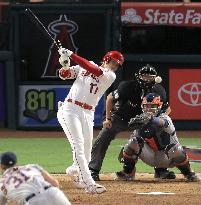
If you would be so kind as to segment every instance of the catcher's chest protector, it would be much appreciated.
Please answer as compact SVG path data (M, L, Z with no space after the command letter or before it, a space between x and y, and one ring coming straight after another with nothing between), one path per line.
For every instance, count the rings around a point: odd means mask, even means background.
M167 119L168 121L168 126L166 127L160 127L152 125L146 126L140 130L140 136L146 140L149 145L149 141L151 143L150 139L152 139L156 145L158 150L162 150L165 149L166 146L172 143L177 143L178 141L178 139L176 135L175 128L173 124L171 119L169 118L170 117L165 115L161 117L164 117L166 121Z

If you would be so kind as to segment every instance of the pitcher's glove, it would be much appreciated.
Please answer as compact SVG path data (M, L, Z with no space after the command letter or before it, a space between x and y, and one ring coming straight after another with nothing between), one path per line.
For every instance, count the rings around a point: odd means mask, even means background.
M141 113L143 114L137 115L133 118L131 118L128 124L129 129L134 130L139 129L143 127L149 123L152 119L152 116L146 113Z

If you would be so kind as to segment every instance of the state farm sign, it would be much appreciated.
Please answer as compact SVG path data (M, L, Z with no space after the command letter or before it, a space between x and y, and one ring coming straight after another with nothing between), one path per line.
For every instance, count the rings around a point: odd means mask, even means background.
M122 3L121 10L121 19L122 23L130 25L135 24L149 24L166 25L187 26L201 26L201 4L171 4L151 3Z

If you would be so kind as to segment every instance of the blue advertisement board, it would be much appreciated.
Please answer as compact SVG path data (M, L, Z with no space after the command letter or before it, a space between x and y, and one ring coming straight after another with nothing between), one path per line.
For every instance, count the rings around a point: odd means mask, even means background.
M60 127L59 122L58 124L57 118L58 102L64 100L68 93L72 85L19 85L19 110L18 114L19 120L19 127ZM97 127L102 125L102 120L104 109L104 97L102 97L97 107L96 108L95 113L94 126Z

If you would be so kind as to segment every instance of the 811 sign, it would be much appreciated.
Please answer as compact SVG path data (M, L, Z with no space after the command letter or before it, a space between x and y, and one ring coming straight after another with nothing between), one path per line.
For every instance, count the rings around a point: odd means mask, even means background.
M28 90L26 93L26 101L25 105L26 109L31 110L36 110L40 108L47 108L49 110L54 110L55 106L55 100L54 102L55 97L55 93L52 89L52 91L43 90L43 91L32 90Z
M42 123L44 123L53 118L56 117L55 104L55 91L53 90L43 90L37 91L39 90L30 89L32 90L28 90L25 95L25 108L24 113L23 111L24 116L34 119L41 122Z

